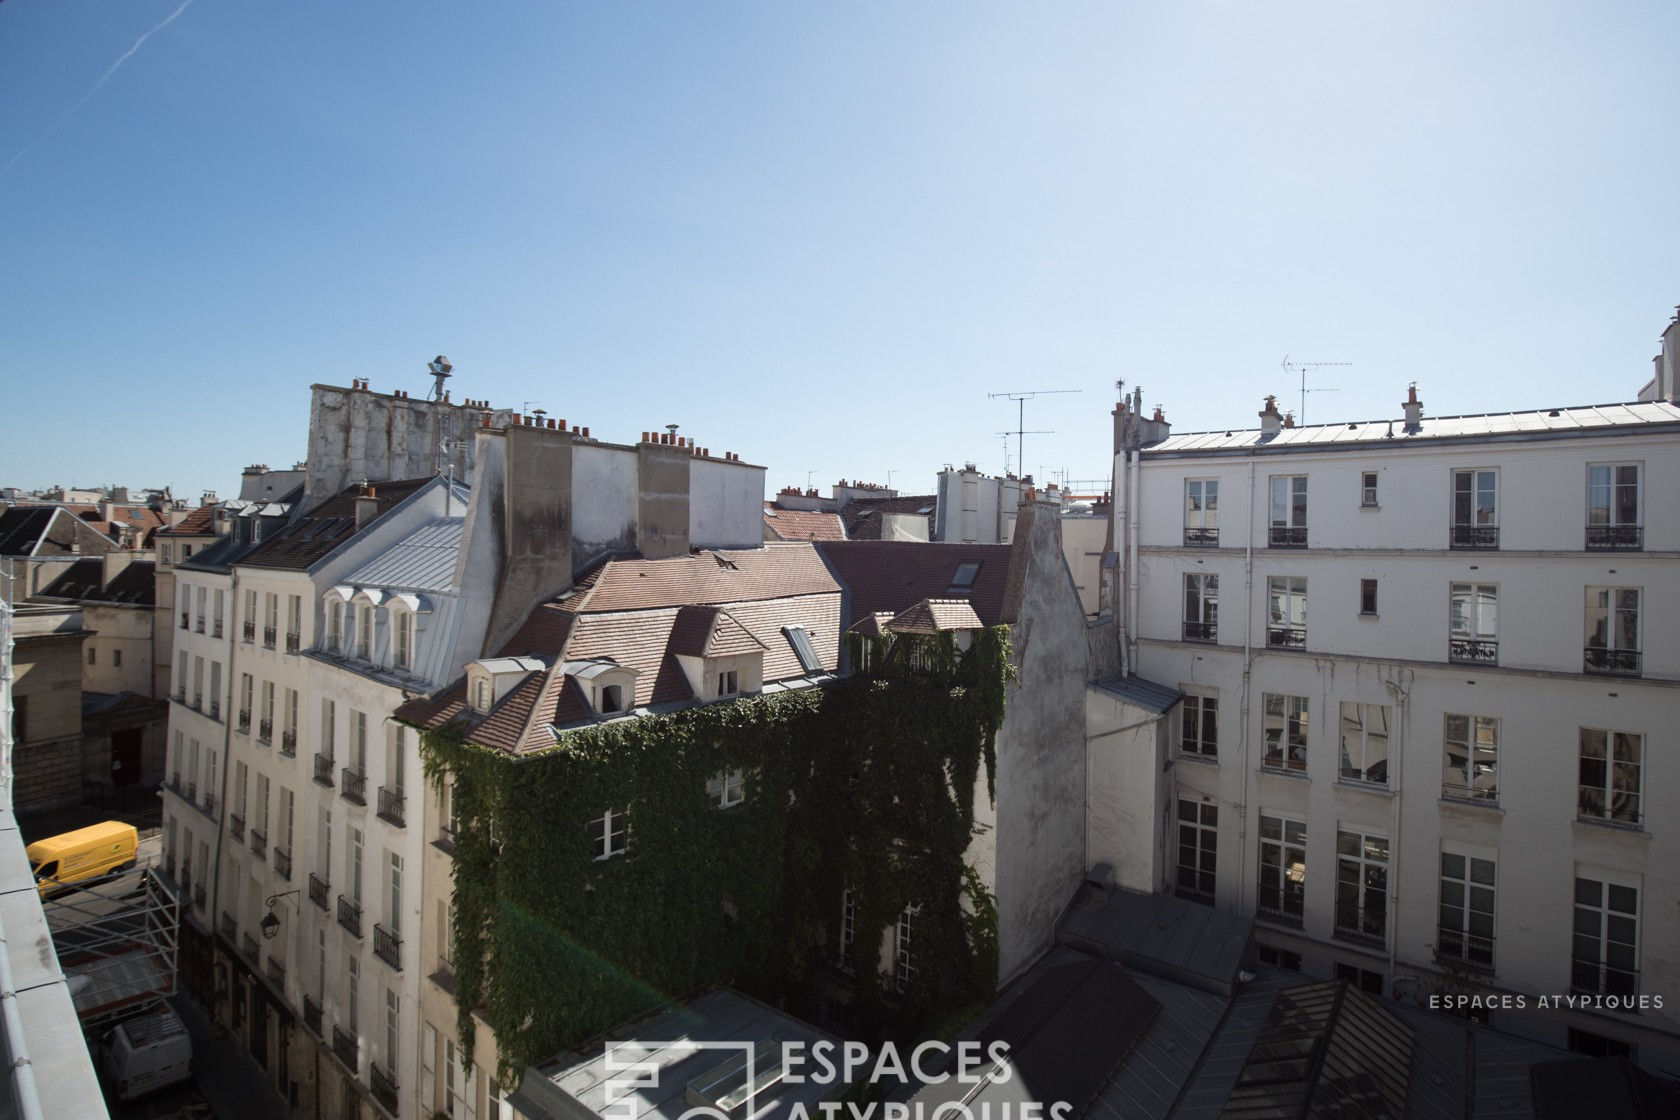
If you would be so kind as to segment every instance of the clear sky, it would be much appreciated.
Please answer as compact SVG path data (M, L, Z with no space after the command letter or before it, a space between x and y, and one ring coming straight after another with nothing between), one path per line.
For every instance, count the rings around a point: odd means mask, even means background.
M1026 469L1103 476L1115 378L1140 385L1180 431L1251 425L1267 391L1298 408L1299 379L1281 361L1352 363L1313 371L1307 421L1393 416L1413 379L1430 415L1633 399L1680 293L1680 5L1670 0L1188 0L1000 5L964 2L459 3L181 0L3 0L0 35L0 485L125 483L233 493L245 463L287 465L304 454L311 382L425 391L425 362L442 351L455 362L454 395L543 408L615 441L673 421L701 444L769 466L768 487L861 478L925 492L944 462L1000 472L1017 407L991 392L1080 389L1027 402Z

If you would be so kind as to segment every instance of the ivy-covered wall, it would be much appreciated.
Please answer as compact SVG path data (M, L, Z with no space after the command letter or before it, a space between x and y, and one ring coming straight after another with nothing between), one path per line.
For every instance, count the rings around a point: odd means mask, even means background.
M453 780L457 829L451 914L458 1027L470 1055L476 1007L496 1032L502 1080L623 1020L711 985L728 984L807 1016L814 1014L815 978L838 956L842 896L853 892L854 1031L905 1038L993 994L997 973L997 921L993 898L963 856L975 831L974 799L984 769L986 797L993 791L994 745L1012 669L1006 626L976 632L971 648L959 655L951 634L858 640L852 661L870 668L822 688L763 695L567 732L552 750L518 759L467 745L459 727L421 735L428 778ZM914 977L902 991L879 975L881 937L913 905ZM592 825L608 809L629 814L626 853L603 859ZM734 770L745 775L745 799L731 808L715 808L706 791L707 780Z

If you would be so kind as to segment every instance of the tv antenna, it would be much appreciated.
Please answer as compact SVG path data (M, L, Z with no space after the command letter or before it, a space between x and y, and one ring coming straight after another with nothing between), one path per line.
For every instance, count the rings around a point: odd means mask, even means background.
M452 365L446 356L440 354L426 366L435 379L430 399L436 401L442 401L445 396L444 382L451 376Z
M1001 397L1018 402L1018 423L1015 432L1017 436L1017 463L1024 466L1024 434L1028 434L1024 427L1024 403L1028 399L1043 395L1079 393L1083 390L1040 390L1036 391L1004 392L989 393L988 397L993 399ZM1053 430L1036 431L1030 434L1054 434Z
M1292 363L1286 353L1282 362L1282 368L1288 373L1301 373L1301 402L1298 415L1298 422L1304 426L1306 415L1306 395L1311 392L1330 392L1339 391L1339 387L1307 388L1307 371L1327 367L1346 367L1354 364L1349 362L1318 362Z
M1017 429L1001 431L994 433L1002 438L1004 454L1004 473L1008 474L1010 470L1007 442L1008 436L1013 435L1020 436L1026 434L1054 434L1054 430L1024 430ZM1018 461L1016 465L1018 473L1024 474L1023 464Z

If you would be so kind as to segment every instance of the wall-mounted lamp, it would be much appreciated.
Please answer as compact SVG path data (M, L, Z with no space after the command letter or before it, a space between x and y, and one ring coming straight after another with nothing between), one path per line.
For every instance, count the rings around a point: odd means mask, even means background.
M276 936L282 921L275 912L276 907L281 899L299 894L299 890L294 889L266 898L266 904L269 909L267 914L260 920L259 926L262 937L266 940L273 940Z

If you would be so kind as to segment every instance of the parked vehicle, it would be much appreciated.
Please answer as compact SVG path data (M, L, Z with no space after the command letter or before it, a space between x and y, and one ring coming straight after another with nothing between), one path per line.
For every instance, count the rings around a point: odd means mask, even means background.
M26 848L40 894L46 896L76 883L133 868L137 862L139 841L137 827L123 822L108 821L37 841Z
M165 1006L119 1024L105 1037L104 1070L117 1100L126 1101L189 1078L192 1073L191 1041L186 1026L174 1011Z

